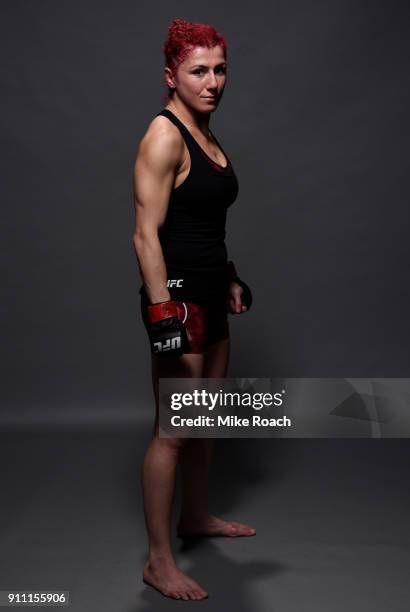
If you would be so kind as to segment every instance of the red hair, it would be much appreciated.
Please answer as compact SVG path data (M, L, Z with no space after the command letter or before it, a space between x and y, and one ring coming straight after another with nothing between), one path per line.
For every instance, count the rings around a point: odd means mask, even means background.
M162 49L165 56L165 65L175 71L179 65L185 60L192 49L197 46L212 48L217 45L221 46L226 59L227 53L227 44L225 38L211 25L200 23L194 23L179 19L174 19L168 29L168 37ZM169 101L172 90L168 87L168 93L166 96L166 102Z

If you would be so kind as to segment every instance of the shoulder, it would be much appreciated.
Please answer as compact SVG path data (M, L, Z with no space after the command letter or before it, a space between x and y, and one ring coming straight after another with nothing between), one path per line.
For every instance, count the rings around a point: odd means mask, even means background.
M183 139L180 132L176 126L164 116L158 115L152 120L139 144L138 151L138 157L142 158L146 161L158 164L164 164L174 166L180 162L183 153L184 147Z

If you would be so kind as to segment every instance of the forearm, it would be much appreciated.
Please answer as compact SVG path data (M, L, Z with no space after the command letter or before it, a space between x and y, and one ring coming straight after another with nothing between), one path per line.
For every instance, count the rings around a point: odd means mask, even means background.
M150 303L153 304L164 301L170 300L170 294L167 287L167 274L166 267L160 242L157 235L147 236L135 235L133 241L134 246L141 277Z
M226 267L226 276L228 284L235 281L238 277L237 271L233 261L232 260L228 260Z

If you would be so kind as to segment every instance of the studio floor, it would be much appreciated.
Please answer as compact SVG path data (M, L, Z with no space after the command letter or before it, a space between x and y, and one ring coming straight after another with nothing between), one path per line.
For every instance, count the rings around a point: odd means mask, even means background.
M217 538L185 541L173 538L178 563L209 592L209 598L198 603L169 600L141 582L146 545L140 481L141 465L152 423L143 422L126 427L45 429L12 429L0 432L2 495L0 533L0 590L69 590L72 612L133 612L158 611L190 606L216 611L230 609L242 612L407 612L410 593L409 581L410 563L410 494L408 486L410 443L406 440L349 439L289 440L217 440L211 478L211 511L226 518L250 523L257 528L256 536L248 538ZM173 526L178 514L179 484L178 480Z

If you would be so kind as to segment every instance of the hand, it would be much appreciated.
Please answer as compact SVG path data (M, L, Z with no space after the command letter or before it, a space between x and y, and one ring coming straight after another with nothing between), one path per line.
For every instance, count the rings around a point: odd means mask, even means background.
M178 315L178 302L171 300L148 306L149 328L149 336L151 345L151 349L153 353L169 357L177 357L189 351L189 343L185 327Z
M227 301L228 311L232 314L240 314L246 311L247 309L246 305L242 303L242 299L243 289L237 282L234 281L229 284Z

